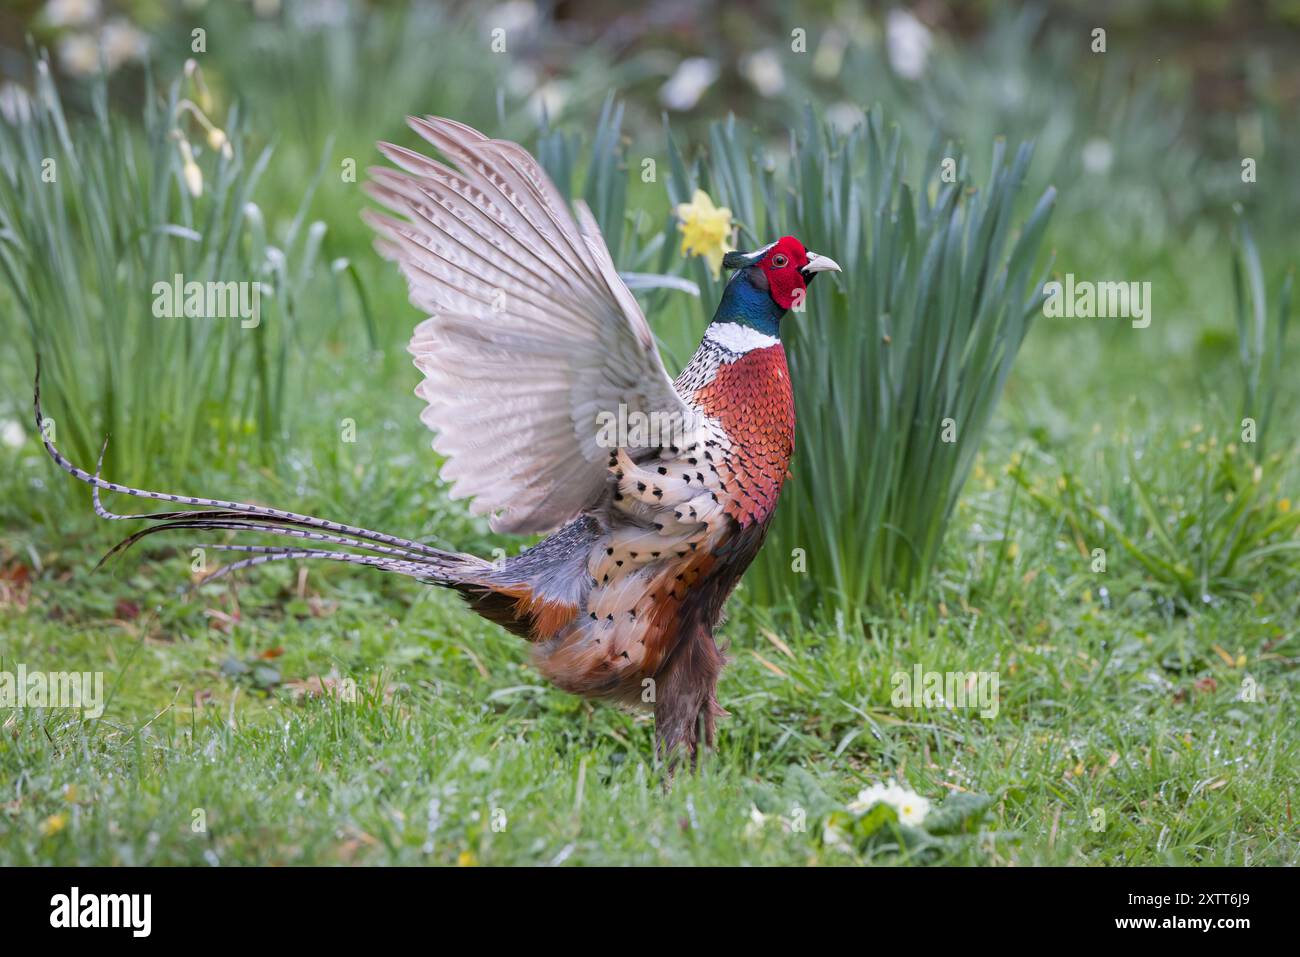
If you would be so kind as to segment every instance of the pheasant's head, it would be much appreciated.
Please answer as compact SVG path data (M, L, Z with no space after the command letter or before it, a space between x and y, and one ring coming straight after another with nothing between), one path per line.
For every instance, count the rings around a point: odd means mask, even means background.
M801 311L808 286L819 271L840 271L841 267L832 259L809 251L794 236L786 236L754 252L731 251L723 259L723 268L734 269L735 273L729 282L716 318L723 321L740 321L774 335L776 323L784 313L792 308Z

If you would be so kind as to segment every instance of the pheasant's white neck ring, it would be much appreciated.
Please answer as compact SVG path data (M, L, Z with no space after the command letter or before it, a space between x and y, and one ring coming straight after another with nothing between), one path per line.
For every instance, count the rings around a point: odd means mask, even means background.
M758 330L750 326L735 322L716 322L708 327L705 338L732 353L746 353L755 349L767 348L779 344L779 339Z

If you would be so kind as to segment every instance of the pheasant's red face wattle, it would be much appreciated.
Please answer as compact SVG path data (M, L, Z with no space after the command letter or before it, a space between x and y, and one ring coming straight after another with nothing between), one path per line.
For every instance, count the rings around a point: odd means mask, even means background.
M783 309L789 309L795 305L796 297L801 297L806 290L806 279L801 270L809 264L806 248L794 237L786 236L776 242L758 265L766 276L772 298Z

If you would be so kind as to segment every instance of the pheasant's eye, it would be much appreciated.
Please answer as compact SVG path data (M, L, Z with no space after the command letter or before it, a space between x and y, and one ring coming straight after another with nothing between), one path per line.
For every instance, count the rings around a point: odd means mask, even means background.
M776 268L784 268L788 263L788 258L783 254L777 254L773 259L773 263Z

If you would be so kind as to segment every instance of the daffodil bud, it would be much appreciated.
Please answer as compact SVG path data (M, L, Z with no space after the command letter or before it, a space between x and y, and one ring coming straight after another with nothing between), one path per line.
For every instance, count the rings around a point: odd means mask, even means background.
M182 160L182 173L185 184L191 195L197 198L203 194L203 177L202 172L194 159L192 150L188 141L181 136L178 140L178 147Z
M209 129L207 136L207 141L209 146L214 152L219 151L226 160L232 159L233 151L228 138L222 129L214 126Z

